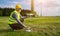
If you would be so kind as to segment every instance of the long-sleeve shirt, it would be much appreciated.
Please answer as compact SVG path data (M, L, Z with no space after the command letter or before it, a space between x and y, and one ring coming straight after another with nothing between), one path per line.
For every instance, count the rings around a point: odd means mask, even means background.
M19 24L23 26L25 26L18 18L18 17L16 13L13 13L12 17L15 18L18 23Z

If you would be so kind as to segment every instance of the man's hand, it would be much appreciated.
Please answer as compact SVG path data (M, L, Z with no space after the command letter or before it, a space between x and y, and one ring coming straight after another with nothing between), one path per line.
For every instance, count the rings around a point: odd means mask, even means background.
M24 27L27 29L31 29L31 27L27 26Z

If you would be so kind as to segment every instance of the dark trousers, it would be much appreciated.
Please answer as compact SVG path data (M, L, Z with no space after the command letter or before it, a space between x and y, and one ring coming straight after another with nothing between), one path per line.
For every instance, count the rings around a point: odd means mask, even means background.
M15 24L9 24L9 25L13 30L17 30L22 29L25 27L17 23L13 23ZM19 20L23 23L24 21L24 19Z

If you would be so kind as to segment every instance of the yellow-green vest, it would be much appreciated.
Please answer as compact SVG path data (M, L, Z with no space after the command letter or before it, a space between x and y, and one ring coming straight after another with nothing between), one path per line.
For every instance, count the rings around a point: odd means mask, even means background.
M17 23L16 19L12 17L13 13L16 13L18 17L19 21L20 19L20 13L18 13L15 9L11 14L9 18L9 20L8 24L12 24Z

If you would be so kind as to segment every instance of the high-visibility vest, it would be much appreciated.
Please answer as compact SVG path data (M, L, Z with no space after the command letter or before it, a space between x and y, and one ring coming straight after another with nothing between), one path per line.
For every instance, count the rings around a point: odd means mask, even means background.
M16 10L12 12L9 18L9 20L8 24L11 24L18 23L15 18L12 17L13 13L16 13L18 17L19 20L20 18L20 12L19 14Z

